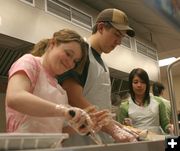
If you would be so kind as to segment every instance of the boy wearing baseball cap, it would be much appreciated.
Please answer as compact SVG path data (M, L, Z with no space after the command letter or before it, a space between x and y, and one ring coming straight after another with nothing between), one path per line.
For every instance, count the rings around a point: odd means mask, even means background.
M128 18L126 14L122 11L117 9L113 9L109 8L111 9L106 9L99 13L98 17L97 15L96 24L97 24L101 22L108 22L115 28L120 31L125 31L128 36L133 37L135 36L135 34L134 30L130 27L129 26L128 22Z
M102 110L106 109L111 110L111 87L109 71L108 66L104 62L101 57L101 53L110 53L118 45L120 45L122 40L125 35L132 37L136 35L134 31L131 27L129 27L127 15L123 11L112 8L102 10L97 17L96 22L92 30L92 34L88 40L88 45L89 49L86 63L83 70L81 74L76 73L75 71L71 71L60 77L58 79L62 86L67 92L68 97L70 105L82 108L82 109L89 108L92 106L96 106L97 108L90 112L96 112L96 110ZM113 127L111 123L107 121L109 115L103 115L99 119L98 117L94 118L95 120L95 125L101 129L101 133L100 135L103 143L111 143L115 141L122 142L127 142L133 140L131 136L125 134L122 138L121 134L112 130ZM93 144L93 141L87 136L79 136L75 134L70 136L70 138L65 142L65 146L86 145ZM115 138L113 140L109 138Z

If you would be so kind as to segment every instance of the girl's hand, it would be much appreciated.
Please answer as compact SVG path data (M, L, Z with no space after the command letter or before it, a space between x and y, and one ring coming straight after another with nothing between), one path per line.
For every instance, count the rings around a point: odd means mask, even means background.
M78 133L81 135L86 135L93 127L93 123L90 117L87 112L86 112L83 110L79 108L73 107L69 107L68 109L68 113L67 111L68 115L67 116L69 120L68 122L70 126L74 128L77 132Z
M130 130L126 128L124 128L124 126L122 124L118 125L120 124L116 124L118 123L114 121L112 122L108 125L105 127L105 131L112 136L113 139L117 142L136 142L138 138L138 135L133 132Z
M173 124L168 124L168 128L169 134L173 135L174 133L174 128Z
M108 125L112 120L112 116L109 110L106 110L106 109L98 111L96 107L95 106L91 106L85 109L87 113L89 113L90 116L93 122L94 126L93 125L93 130L97 132L97 131L101 130L102 127Z
M127 126L132 126L133 124L132 123L132 119L130 118L125 118L123 124Z
M80 134L80 135L84 135L88 133L93 127L93 123L90 117L87 112L79 108L75 107L68 106L62 105L56 105L56 109L60 112L61 116L65 117L65 118L68 122L71 127L76 130L76 132Z

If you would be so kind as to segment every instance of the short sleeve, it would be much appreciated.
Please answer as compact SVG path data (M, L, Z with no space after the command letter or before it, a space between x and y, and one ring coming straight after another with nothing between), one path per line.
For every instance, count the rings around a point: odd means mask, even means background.
M11 78L16 72L20 71L24 71L26 75L27 75L30 80L32 84L32 86L34 86L37 78L38 74L37 74L39 71L38 65L36 57L34 57L34 56L30 54L25 54L27 55L24 55L15 62L14 62L9 71L9 78Z

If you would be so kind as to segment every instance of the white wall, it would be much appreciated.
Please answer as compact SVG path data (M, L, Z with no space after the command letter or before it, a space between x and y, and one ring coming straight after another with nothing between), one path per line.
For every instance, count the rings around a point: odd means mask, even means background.
M179 94L180 88L180 84L179 86L180 80L179 76L173 76L173 87L175 95L176 105L177 105L177 109L180 113L180 92ZM169 100L170 96L169 98L168 84L167 77L165 77L163 76L161 80L163 80L161 82L165 85L166 89L164 95L165 98Z
M175 93L175 97L177 104L176 102L177 106L177 109L180 113L180 92L179 94L180 90L180 72L179 67L180 69L180 63L177 63L176 65L171 68L172 77L173 81L173 86L174 86L173 88ZM165 98L169 99L169 93L167 73L167 67L169 66L163 66L165 67L161 67L160 73L161 77L161 82L166 85L166 90L164 96ZM180 55L180 48L179 48L172 50L168 51L164 51L163 53L163 51L159 53L159 58L162 59L170 57L174 57L178 58Z
M143 55L136 53L135 51L129 50L126 48L122 46L117 46L115 50L114 50L109 54L108 55L104 54L103 57L103 58L108 65L113 68L129 73L133 68L137 68L138 67L142 68L147 71L147 72L149 76L152 81L157 81L159 77L159 68L157 62L152 59L149 58Z
M54 32L59 30L63 28L70 28L76 30L83 36L88 36L91 34L90 31L84 29L77 26L73 25L68 22L58 18L54 16L47 13L43 10L29 6L25 4L18 0L0 0L0 14L1 18L0 33L1 33L24 40L34 43L35 43L41 39L51 37Z
M51 37L54 32L60 29L68 27L77 31L84 37L88 37L91 33L91 32L62 19L56 17L52 15L45 12L44 10L40 9L43 6L36 8L32 7L25 4L18 0L0 0L0 14L1 18L0 33L1 33L27 41L34 43L42 39ZM144 68L148 73L152 81L158 80L159 73L159 69L157 64L151 59L140 54L131 51L124 47L118 47L111 53L103 56L103 58L107 64L111 67L128 73L134 68L139 67ZM95 18L98 12L90 8L88 10L88 6L85 6L80 3L70 0L65 1L73 5L77 8L87 13L91 15ZM41 2L45 2L42 0L38 1Z

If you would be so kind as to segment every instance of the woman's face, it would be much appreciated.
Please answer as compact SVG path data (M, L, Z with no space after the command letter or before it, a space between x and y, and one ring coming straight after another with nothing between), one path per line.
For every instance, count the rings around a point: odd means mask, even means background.
M146 87L146 83L141 79L137 76L135 75L132 81L132 84L133 90L136 96L137 95L142 95L140 96L145 95Z
M72 41L74 42L64 43L59 44L61 45L51 44L49 48L48 58L47 56L47 61L49 65L48 67L48 71L55 75L59 75L75 67L76 63L80 61L82 56L82 53L80 44L78 42Z

